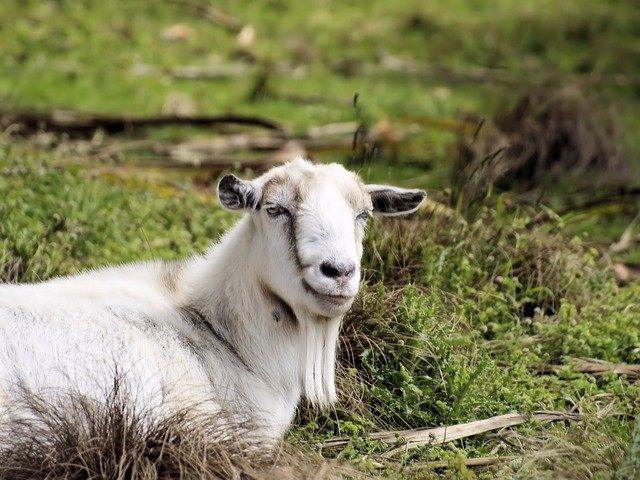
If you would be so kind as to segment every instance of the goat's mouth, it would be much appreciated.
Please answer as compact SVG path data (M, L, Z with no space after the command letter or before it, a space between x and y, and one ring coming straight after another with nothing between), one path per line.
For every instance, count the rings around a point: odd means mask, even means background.
M302 284L305 290L316 298L324 302L332 305L336 307L341 307L346 305L352 301L354 297L353 295L348 295L332 294L322 293L315 289L304 279L302 279Z

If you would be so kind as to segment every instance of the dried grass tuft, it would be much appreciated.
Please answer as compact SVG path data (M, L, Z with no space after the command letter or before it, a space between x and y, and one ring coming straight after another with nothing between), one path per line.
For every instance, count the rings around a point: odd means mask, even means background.
M20 401L4 414L0 426L0 479L20 480L25 479L186 479L197 478L254 480L272 478L338 478L340 469L336 465L325 461L320 456L296 454L286 446L273 447L273 443L257 441L251 424L232 423L230 417L221 413L215 416L198 413L196 408L189 408L163 416L135 409L133 403L116 382L106 401L97 401L81 395L72 393L53 399L25 390Z
M629 162L621 152L616 141L616 127L612 118L602 112L596 103L574 88L555 89L539 88L519 99L513 108L497 116L494 121L486 121L475 135L463 138L458 145L458 161L454 171L456 185L466 202L481 199L492 184L504 189L530 190L538 186L557 183L567 179L582 187L607 186L620 186L628 183L630 170Z
M445 208L429 206L408 220L382 219L374 224L367 238L368 243L363 263L365 267L365 279L367 283L383 282L388 287L399 288L409 283L427 289L435 288L442 293L459 294L466 286L500 282L505 277L518 279L522 291L530 291L541 308L558 303L561 298L568 297L574 299L582 296L587 287L578 280L594 274L593 258L585 253L591 252L581 241L568 239L561 230L544 225L536 225L529 228L520 221L514 221L509 215L497 216L494 210L483 208L471 224L462 214ZM526 212L522 212L522 218L526 218Z

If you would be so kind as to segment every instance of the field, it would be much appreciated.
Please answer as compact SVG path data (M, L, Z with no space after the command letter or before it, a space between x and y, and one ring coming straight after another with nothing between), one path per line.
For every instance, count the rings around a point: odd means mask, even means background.
M408 220L373 220L367 235L361 294L345 321L341 351L341 402L328 413L302 407L285 443L310 458L309 479L337 476L407 478L640 478L640 424L634 418L640 407L640 226L640 137L640 10L630 2L597 0L479 2L475 0L379 2L225 1L3 1L0 10L0 282L36 281L105 265L152 258L175 259L201 252L238 219L218 206L213 187L223 171L251 176L299 151L321 162L339 161L371 181L428 189L428 204ZM487 421L458 438L418 435L421 430L482 420ZM502 415L521 413L510 426L498 424Z

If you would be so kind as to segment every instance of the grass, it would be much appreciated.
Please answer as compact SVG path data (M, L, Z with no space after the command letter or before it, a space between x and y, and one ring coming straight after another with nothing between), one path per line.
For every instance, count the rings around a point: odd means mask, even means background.
M589 99L595 118L616 118L616 144L636 170L640 144L635 133L640 124L636 60L640 59L639 12L624 2L583 1L533 2L454 0L442 5L418 1L313 3L288 0L217 2L216 7L256 28L256 42L239 48L234 34L205 18L195 2L8 1L0 4L0 27L5 34L0 53L0 110L72 108L77 110L158 115L171 95L187 94L200 114L234 112L275 118L294 134L315 125L354 120L376 127L382 120L411 131L399 140L395 154L387 149L353 159L348 151L313 152L320 161L341 160L370 180L432 189L434 201L408 221L376 220L369 230L364 260L365 278L360 297L346 319L341 350L341 402L326 414L301 407L287 442L308 450L328 438L348 436L346 448L322 451L366 475L414 478L632 478L638 472L638 387L634 380L611 373L599 376L579 372L573 359L587 358L611 362L640 363L640 284L616 285L607 250L637 213L637 202L575 212L541 223L531 223L543 206L520 201L517 190L500 193L490 187L465 208L452 182L458 136L453 126L466 116L497 117L534 89L570 86ZM151 258L177 258L201 251L236 220L222 210L206 189L196 188L189 177L157 175L151 179L126 174L127 158L99 164L76 149L65 148L67 139L20 138L8 130L0 139L0 280L36 281L104 265ZM583 413L581 422L532 423L441 445L424 445L387 459L384 455L392 446L366 439L367 432L448 425L516 411L525 413L539 409ZM179 66L226 67L241 64L248 73L214 80L186 80L173 77L168 70ZM573 179L545 189L544 203L560 209L590 198L593 192L578 192ZM162 31L183 22L192 32L184 41L162 41ZM206 130L171 130L141 134L173 139L207 135ZM512 459L483 467L467 467L466 458L504 456ZM637 247L614 259L637 260ZM250 96L259 81L265 81L260 98ZM625 188L638 187L631 176ZM428 467L443 460L447 467ZM351 100L359 93L357 109Z
M574 478L614 475L630 441L640 392L636 383L613 374L596 377L573 370L571 358L586 357L616 362L639 363L640 313L638 284L619 288L597 250L577 238L569 239L558 225L546 224L532 230L523 226L534 210L500 214L487 207L473 224L459 214L433 205L408 221L376 221L367 235L366 281L359 299L346 318L342 349L342 402L328 415L302 408L289 440L295 444L311 444L335 436L352 436L352 442L341 452L325 452L375 474L405 469L411 478L411 466L444 459L464 473L464 463L454 460L494 454L522 457L522 461L502 464L477 472L481 476L533 476L571 470L570 456L588 454L595 460L589 471ZM144 258L176 258L201 249L234 220L210 199L200 197L187 187L167 192L150 184L86 176L83 170L56 167L47 157L25 146L3 144L1 192L5 200L1 212L3 280L34 281L95 266ZM421 446L394 460L383 460L380 455L390 447L362 439L365 432L454 424L514 411L577 410L587 416L579 425L536 424L515 428L518 442L487 434L442 446ZM560 365L557 373L537 373L540 364ZM605 446L611 457L603 460L594 455Z

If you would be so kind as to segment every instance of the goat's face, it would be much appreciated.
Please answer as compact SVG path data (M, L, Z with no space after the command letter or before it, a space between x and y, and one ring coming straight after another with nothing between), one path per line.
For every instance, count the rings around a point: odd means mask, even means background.
M367 220L371 214L400 215L415 211L425 198L425 192L418 190L408 190L385 186L367 186L355 175L337 164L315 165L300 159L275 168L253 181L243 181L232 175L224 176L218 187L218 195L222 205L231 210L249 210L257 232L257 246L262 264L262 280L279 296L294 307L303 307L319 317L334 318L343 315L351 305L358 290L363 237Z

